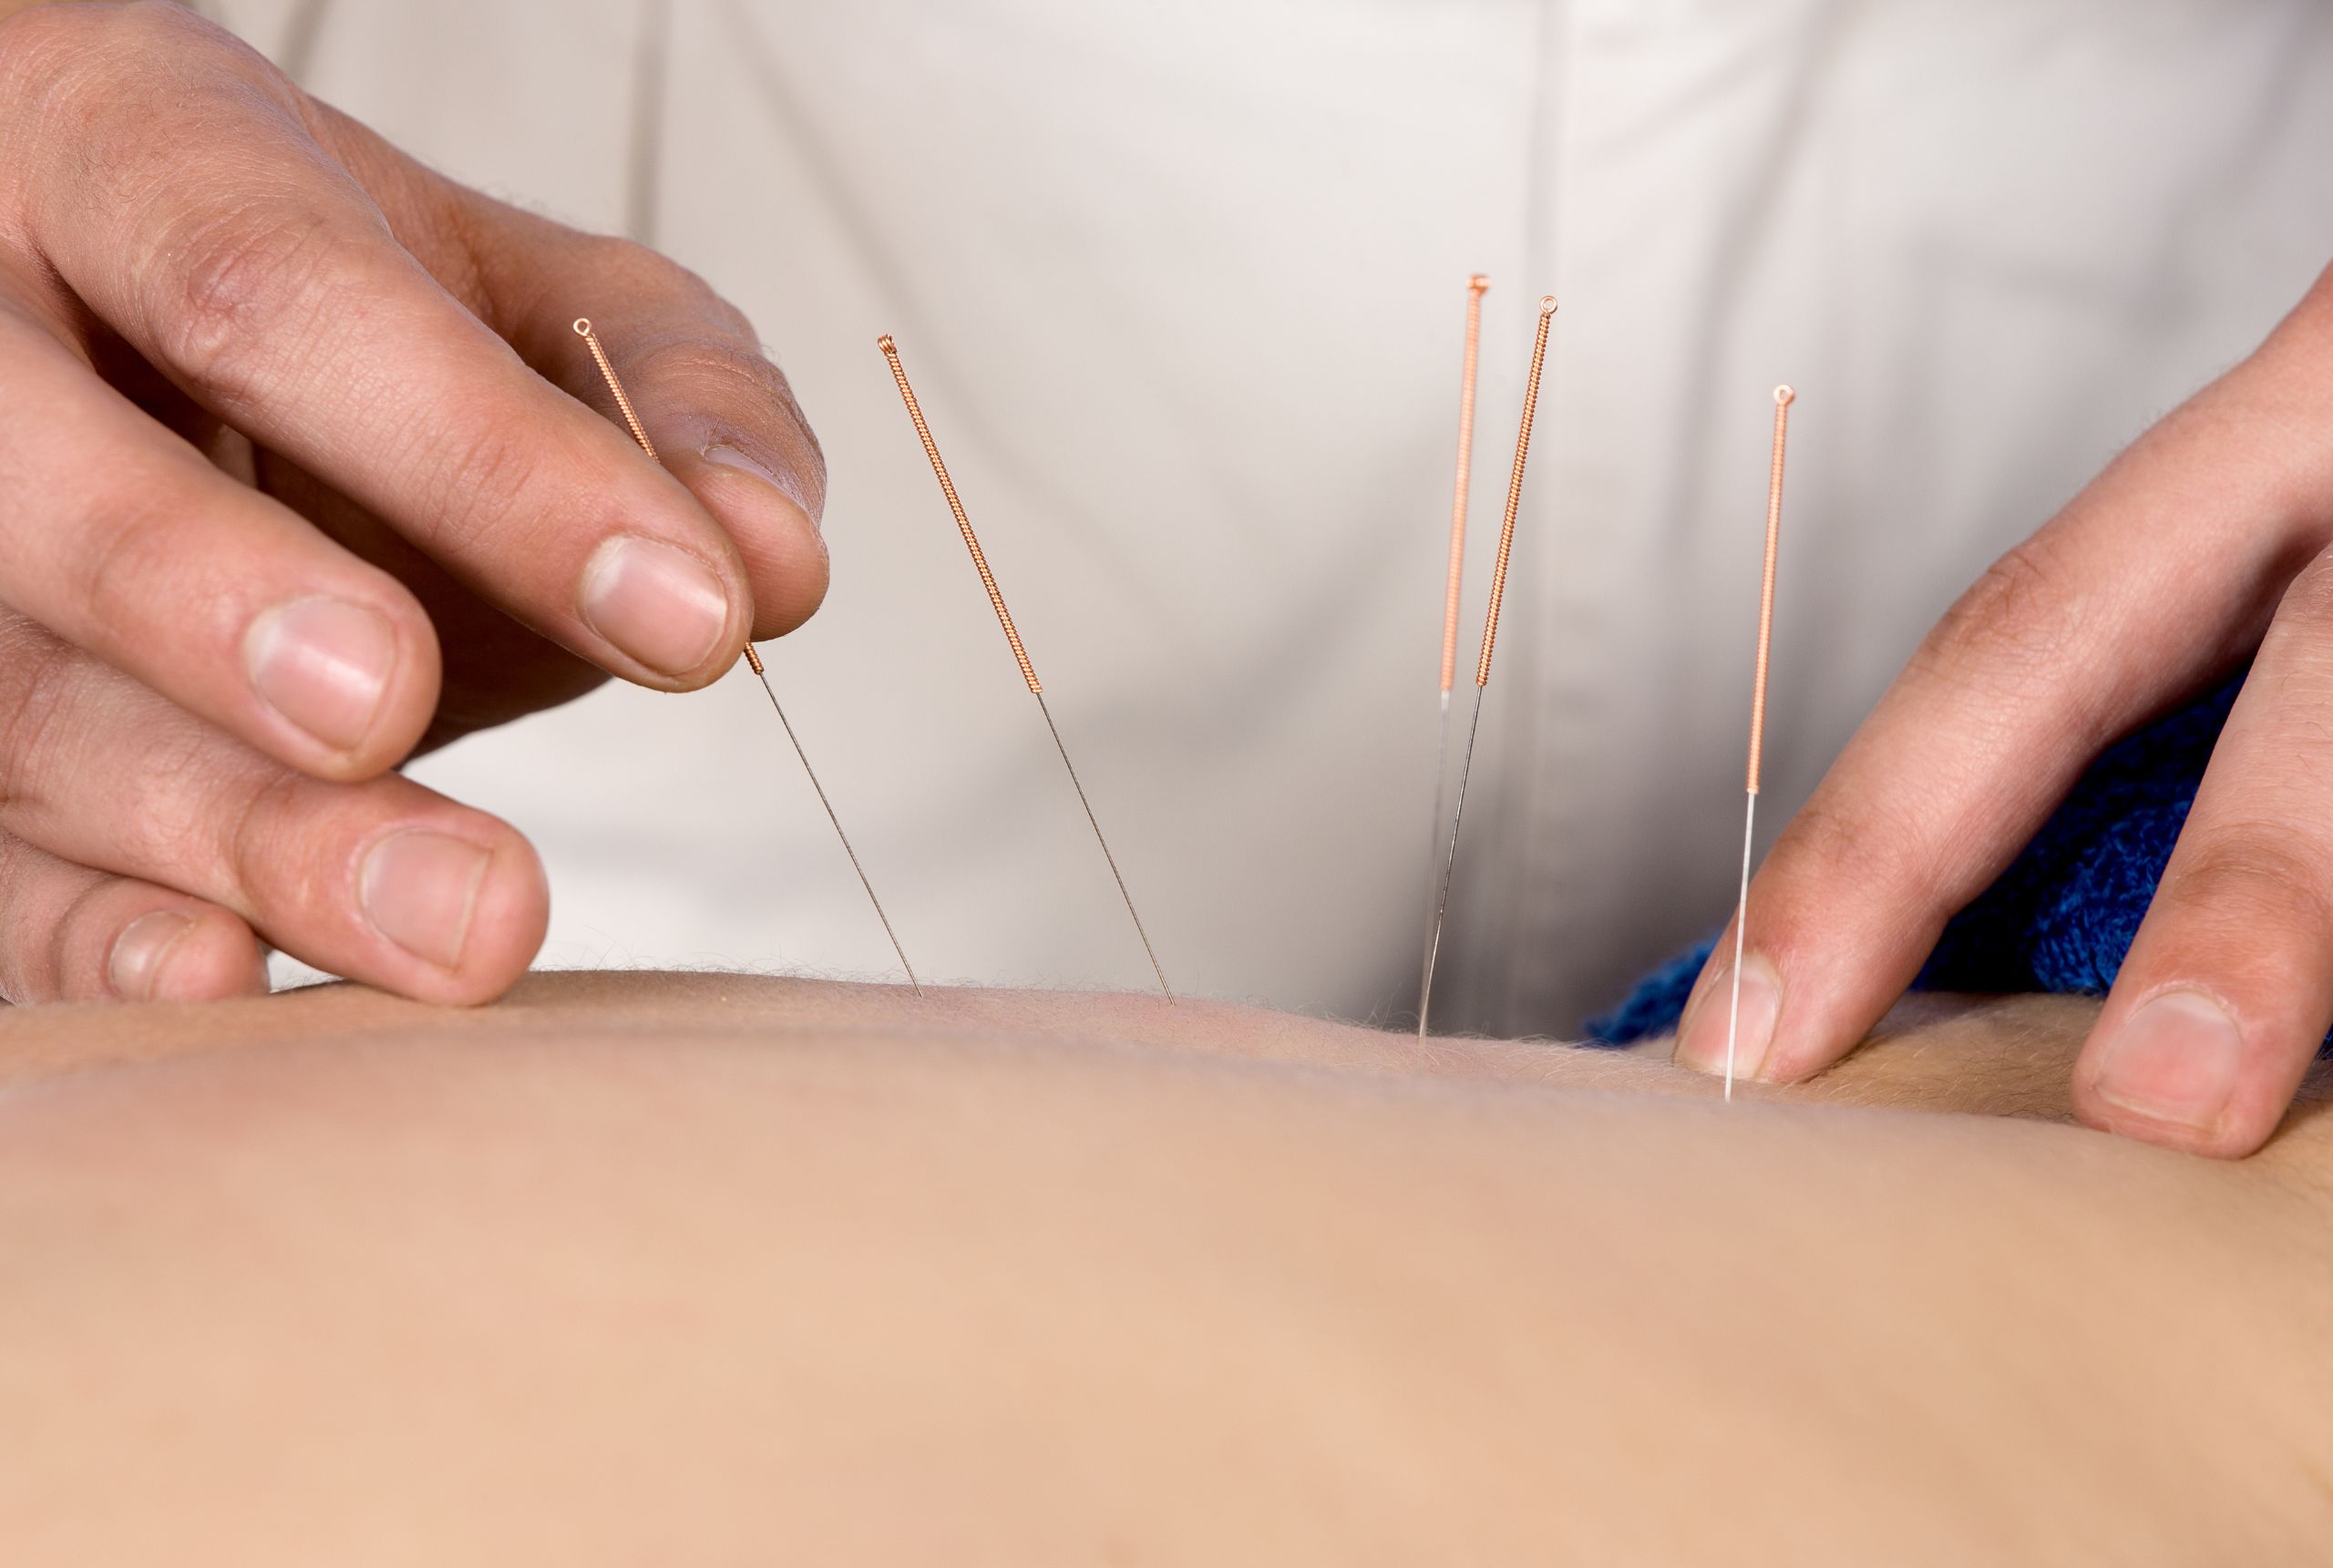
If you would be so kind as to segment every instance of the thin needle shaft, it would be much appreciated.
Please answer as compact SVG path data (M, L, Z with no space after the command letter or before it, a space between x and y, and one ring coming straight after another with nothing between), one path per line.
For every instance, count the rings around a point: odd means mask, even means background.
M918 997L923 996L919 980L832 805L795 732L759 657L748 647L747 662L759 680L808 780L871 904L901 966Z
M1422 1042L1426 1037L1431 989L1444 927L1444 921L1454 865L1468 779L1483 707L1484 688L1478 684L1450 835L1447 856L1439 878L1438 897L1424 963L1418 1036Z
M1035 696L1059 753L1105 857L1163 992L1171 1002L1175 997L1161 967L1090 803L1042 693Z
M1462 772L1449 847L1426 949L1420 1003L1418 1038L1422 1042L1427 1036L1432 984L1444 923L1466 789L1494 651L1506 580L1510 561L1536 405L1557 301L1549 295L1541 301L1503 519L1476 675L1477 696Z
M1745 815L1732 978L1724 1097L1730 1102L1733 1080L1735 1033L1738 1027L1741 972L1744 948L1746 899L1750 876L1757 792L1753 788L1745 794Z
M1438 726L1433 811L1430 818L1428 911L1430 919L1436 906L1439 879L1434 869L1440 845L1440 822L1444 803L1450 731L1451 695L1454 684L1474 431L1482 297L1489 286L1488 277L1478 273L1469 278L1461 386L1455 476L1445 583L1445 610L1441 653ZM1432 951L1430 948L1422 968L1421 998L1429 984Z
M759 680L802 766L911 985L919 998L923 995L920 982L854 849L780 702L763 663L755 649L748 643L744 653L746 663ZM577 319L572 329L584 340L632 436L652 460L661 460L590 320Z
M1745 823L1742 872L1735 922L1725 1073L1725 1097L1730 1102L1734 1078L1742 968L1746 931L1746 914L1756 798L1759 791L1789 409L1795 395L1789 385L1780 385L1773 391L1774 416L1747 770Z
M1028 689L1036 701L1166 1000L1171 1004L1177 1000L1145 929L1126 886L1044 699L1043 687L1014 624L908 377L892 337L887 334L879 339L899 392Z

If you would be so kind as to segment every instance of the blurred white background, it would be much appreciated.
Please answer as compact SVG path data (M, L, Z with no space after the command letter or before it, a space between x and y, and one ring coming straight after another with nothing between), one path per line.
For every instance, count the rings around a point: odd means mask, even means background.
M1536 296L1562 298L1436 1018L1454 1027L1557 1033L1731 907L1772 384L1797 384L1763 839L1782 825L1935 614L2129 438L2258 340L2333 251L2333 15L2298 0L1203 0L1170 6L1060 0L226 0L210 6L319 93L446 171L580 224L647 238L712 280L755 320L827 445L834 591L808 627L765 651L781 695L925 977L1139 988L1148 971L873 346L894 332L1171 978L1187 990L1386 1019L1413 1005L1425 900L1435 673L1465 277L1489 272L1465 643L1476 635ZM555 897L545 965L722 965L884 977L889 953L750 675L683 698L616 688L420 762L414 775L517 823L544 852ZM573 302L611 330L621 299Z

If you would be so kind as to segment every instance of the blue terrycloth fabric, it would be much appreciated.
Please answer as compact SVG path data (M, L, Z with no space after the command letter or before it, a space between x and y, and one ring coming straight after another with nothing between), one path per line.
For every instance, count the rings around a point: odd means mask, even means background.
M1999 993L2033 991L2102 994L2110 988L2146 909L2243 678L2241 672L2185 708L2125 739L2101 756L2010 867L1948 925L1914 985L1920 989ZM1587 1034L1597 1043L1621 1045L1674 1030L1695 979L1714 945L1705 939L1649 973L1617 1008L1587 1021Z

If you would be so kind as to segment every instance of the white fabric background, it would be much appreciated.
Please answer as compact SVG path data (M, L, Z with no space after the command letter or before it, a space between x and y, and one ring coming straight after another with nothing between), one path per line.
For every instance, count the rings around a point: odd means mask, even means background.
M1454 1027L1564 1031L1649 960L1721 920L1732 894L1772 384L1797 384L1763 834L1781 825L1936 612L2135 433L2255 343L2333 253L2333 20L2312 4L2215 0L1198 0L1173 6L1018 0L231 0L211 6L320 93L447 171L591 227L637 231L709 277L755 318L822 434L832 469L833 595L808 628L766 651L782 693L917 962L930 977L1138 987L1148 974L873 347L884 330L899 342L1171 976L1187 989L1359 1016L1410 1006L1423 908L1442 572L1464 277L1490 272L1466 639L1475 637L1536 296L1562 298L1436 1015ZM880 976L889 952L748 675L683 699L615 689L421 762L415 775L517 822L544 851L555 888L547 963L739 964ZM574 303L619 323L621 299Z

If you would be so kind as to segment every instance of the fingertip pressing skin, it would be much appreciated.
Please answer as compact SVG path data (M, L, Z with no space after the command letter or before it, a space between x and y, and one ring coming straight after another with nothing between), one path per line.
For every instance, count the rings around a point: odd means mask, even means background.
M2259 1054L2246 1050L2246 1033L2226 1002L2196 988L2169 989L2102 1016L2076 1066L2074 1103L2078 1116L2090 1126L2198 1153L2235 1158L2251 1153L2264 1142L2285 1108L2280 1101L2265 1112L2243 1092L2247 1065Z
M1744 952L1737 1015L1732 984L1730 944L1721 941L1714 955L1725 966L1700 987L1680 1023L1673 1061L1681 1065L1705 1073L1721 1074L1728 1071L1730 1042L1732 1075L1745 1080L1761 1079L1782 1009L1782 983L1774 966L1755 949Z
M2151 630L2200 620L2212 628L2241 627L2284 579L2269 566L2287 547L2261 541L2280 486L2240 452L2221 473L2217 446L2197 445L2198 415L2231 396L2225 382L2202 395L2133 447L2040 533L1996 563L1932 631L1766 857L1750 888L1742 1025L1736 1045L1736 1075L1788 1082L1817 1073L1852 1048L1916 975L1947 920L2006 867L2102 745L2235 655L2207 634L2166 650ZM1677 1059L1704 1071L1721 1071L1732 931L1697 982ZM1759 979L1773 983L1782 1000L1768 1008Z
M113 997L130 1001L200 1001L265 993L268 988L264 954L247 926L225 911L174 908L152 909L128 921L109 948L106 979Z
M38 886L0 873L0 911L61 936L55 952L11 953L9 919L0 917L0 975L9 976L13 996L106 995L107 948L133 917L175 902L165 888L248 920L253 932L314 968L423 999L451 1003L484 1001L504 990L534 957L548 922L548 894L535 852L509 825L447 799L396 774L351 784L313 780L232 743L115 669L31 633L15 659L0 660L0 713L37 687L46 702L88 715L67 745L33 743L0 751L0 827L24 843L17 858L43 876ZM126 951L122 962L139 985L165 968L158 958ZM118 886L89 885L94 866L112 874Z
M2120 993L2110 998L2076 1064L2073 1086L2074 1112L2084 1124L2186 1153L2227 1160L2251 1155L2276 1136L2318 1050L2323 1027L2289 1014L2274 1021L2263 1014L2280 1010L2274 997L2261 1009L2248 1009L2232 997L2193 983L2166 985L2134 1000Z
M2180 1149L2223 1156L2247 1154L2272 1135L2333 1020L2333 844L2324 825L2333 794L2333 743L2324 721L2333 699L2333 557L2320 557L2292 579L2214 744L2211 757L2080 1068L2081 1112L2095 1123Z
M2215 802L2209 777L2075 1071L2074 1105L2087 1124L2185 1152L2229 1159L2250 1154L2275 1134L2326 1035L2328 1005L2323 907L2311 897L2290 897L2285 879L2213 865L2211 842L2226 791Z

